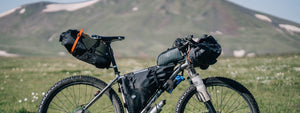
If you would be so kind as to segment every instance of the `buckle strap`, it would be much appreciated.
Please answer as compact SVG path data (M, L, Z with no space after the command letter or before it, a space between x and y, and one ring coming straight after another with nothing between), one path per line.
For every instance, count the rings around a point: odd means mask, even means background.
M73 53L79 39L82 35L83 29L81 29L79 33L78 32L77 37L74 43L70 52L72 54Z

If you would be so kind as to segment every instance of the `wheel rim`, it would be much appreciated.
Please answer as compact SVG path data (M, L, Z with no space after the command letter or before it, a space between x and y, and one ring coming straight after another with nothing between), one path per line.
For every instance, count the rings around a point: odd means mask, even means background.
M58 92L53 98L49 105L48 110L47 112L52 113L68 113L73 112L75 113L79 111L93 99L95 95L99 90L100 89L96 86L92 84L86 83L74 83L67 86L60 88L63 89ZM98 100L84 113L89 113L93 112L102 113L102 112L107 113L113 113L115 112L114 107L110 99L111 98L106 95L104 95Z

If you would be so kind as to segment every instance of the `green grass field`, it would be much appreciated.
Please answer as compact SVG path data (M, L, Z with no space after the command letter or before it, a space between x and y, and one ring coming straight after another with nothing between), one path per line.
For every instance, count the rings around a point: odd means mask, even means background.
M250 90L256 99L262 113L300 113L300 54L295 55L275 56L267 56L251 58L219 58L218 62L207 70L203 71L197 68L197 72L201 74L203 78L211 76L220 76L230 78L240 82ZM77 60L74 58L43 58L39 57L35 58L31 57L21 58L6 58L0 57L0 113L21 113L36 112L41 99L44 93L55 83L59 80L72 75L91 75L108 82L114 77L113 70L97 69L93 66ZM123 58L117 60L122 75L123 74L155 65L155 59L143 59ZM163 113L168 113L173 112L179 96L182 94L188 83L185 81L175 90L174 90L172 94L165 93L158 99L167 99L167 104L163 109ZM185 72L185 77L187 76Z

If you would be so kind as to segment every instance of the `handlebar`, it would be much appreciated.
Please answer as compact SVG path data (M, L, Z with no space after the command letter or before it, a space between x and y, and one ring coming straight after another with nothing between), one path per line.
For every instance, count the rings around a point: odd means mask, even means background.
M183 38L179 38L174 42L174 46L178 47L179 49L183 48L187 48L189 46L196 46L200 47L203 46L201 43L203 40L204 39L208 38L209 36L205 34L203 36L198 38L194 38L194 37L193 35L189 35Z
M177 47L181 52L185 53L187 52L189 47L192 46L197 46L199 45L198 40L199 42L200 38L196 41L195 42L194 37L193 35L189 35L183 38L180 38L176 39L173 45L175 45L172 47Z

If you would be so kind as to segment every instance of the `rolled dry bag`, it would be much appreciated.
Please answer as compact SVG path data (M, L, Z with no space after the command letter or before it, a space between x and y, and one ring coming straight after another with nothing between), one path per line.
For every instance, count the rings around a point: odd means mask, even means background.
M107 68L110 66L111 62L111 57L108 51L108 47L107 46L104 42L100 40L96 40L92 38L88 35L84 33L77 30L69 30L67 31L62 33L59 40L61 43L69 52L71 54L75 57L80 60L96 66L98 68Z

